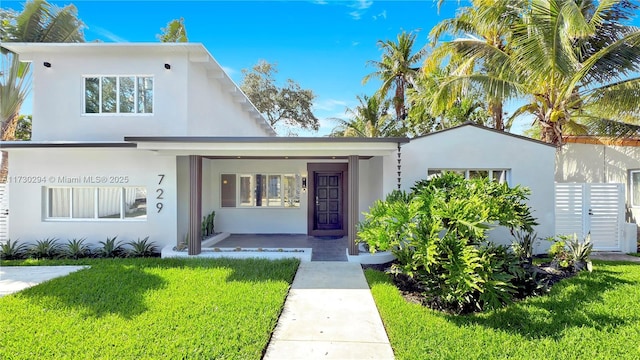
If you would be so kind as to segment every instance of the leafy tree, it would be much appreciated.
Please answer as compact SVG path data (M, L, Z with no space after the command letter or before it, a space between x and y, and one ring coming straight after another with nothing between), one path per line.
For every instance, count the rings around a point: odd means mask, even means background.
M17 126L15 134L15 140L27 141L31 140L32 130L32 115L20 115L18 119Z
M44 0L34 0L25 4L23 11L18 14L10 11L0 11L0 17L2 42L84 42L83 28L84 24L77 18L77 8L73 5L68 5L62 8L51 5ZM3 49L2 70L0 82L0 141L15 140L15 132L17 128L18 114L23 102L30 90L30 63L20 63L17 56ZM8 154L3 152L0 174L0 182L5 182L8 169Z
M184 22L184 17L179 19L175 19L169 22L166 28L161 28L162 34L157 35L157 38L162 42L188 42L188 39L186 29Z
M382 99L378 95L371 96L363 95L362 97L356 96L359 103L355 108L346 110L347 115L349 116L349 120L337 119L333 119L340 124L332 131L331 136L340 137L390 137L400 135L401 130L398 128L397 123L390 115L388 111L390 104L390 100Z
M315 95L312 90L302 89L298 83L291 79L287 79L284 87L277 86L274 76L277 71L276 65L261 60L251 69L242 69L243 77L241 88L255 106L267 119L269 123L274 129L295 134L295 128L299 128L317 131L319 127L319 121L312 111L313 102Z
M404 31L397 36L397 42L389 40L384 41L378 40L378 47L383 51L382 56L380 61L369 61L368 64L376 68L374 72L365 76L362 83L366 83L375 77L381 80L382 84L379 90L379 95L385 98L393 87L395 93L392 99L393 104L396 114L396 120L403 122L407 115L407 110L405 104L405 92L407 88L411 87L416 76L419 70L417 63L426 55L426 50L424 47L412 54L416 37L416 33Z

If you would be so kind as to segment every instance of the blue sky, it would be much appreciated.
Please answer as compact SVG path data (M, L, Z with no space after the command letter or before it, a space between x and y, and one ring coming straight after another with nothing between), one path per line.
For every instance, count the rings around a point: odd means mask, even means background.
M366 65L367 60L379 60L381 53L375 44L379 40L394 39L402 30L418 32L417 46L422 46L427 43L429 29L441 20L453 16L459 2L453 1L445 3L439 15L435 3L429 0L419 1L224 1L100 1L75 0L50 3L60 6L72 3L78 8L79 18L86 24L85 35L87 41L98 40L109 42L156 42L162 27L175 18L184 18L190 42L201 42L226 70L236 83L241 83L241 69L249 68L261 58L278 65L277 79L281 81L291 78L305 88L313 90L317 96L314 111L322 126L320 133L303 135L322 135L328 133L335 124L326 118L345 117L344 110L357 104L356 95L371 95L380 84L374 80L363 87L361 79L375 69ZM3 1L1 7L22 10L24 1Z

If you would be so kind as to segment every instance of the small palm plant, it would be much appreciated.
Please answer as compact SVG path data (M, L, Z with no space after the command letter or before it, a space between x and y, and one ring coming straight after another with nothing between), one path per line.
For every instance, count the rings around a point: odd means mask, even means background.
M576 235L566 241L566 245L568 249L569 256L572 261L573 265L574 271L578 272L587 269L590 273L592 270L592 263L590 259L590 255L592 251L593 247L590 237L590 233L588 233L583 242L579 242Z
M100 241L101 246L96 251L96 256L103 258L114 258L123 256L126 252L123 246L122 241L118 241L116 236L111 238L107 238L106 241Z
M154 242L149 242L149 235L143 239L139 239L139 237L137 241L132 241L127 243L131 248L127 252L127 257L151 257L157 255L157 248L154 244Z
M37 240L35 244L30 247L27 252L29 257L37 259L53 259L58 257L60 253L60 248L58 244L58 239L54 238L45 238L47 239Z
M0 259L5 260L14 260L23 259L26 255L26 250L27 248L25 244L19 244L17 240L12 242L10 238L6 243L0 245Z
M84 238L78 239L74 239L70 240L62 246L60 253L62 257L73 259L78 259L88 257L91 255L91 251L88 245L84 243L86 239Z

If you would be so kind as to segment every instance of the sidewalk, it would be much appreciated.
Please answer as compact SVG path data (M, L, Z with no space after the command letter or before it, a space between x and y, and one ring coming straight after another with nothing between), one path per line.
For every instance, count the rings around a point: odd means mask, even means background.
M272 338L268 346L264 359L393 359L394 356L381 320L362 270L359 264L343 262L301 262Z
M7 266L0 267L0 297L17 292L24 289L54 278L67 275L72 272L87 268L88 266Z

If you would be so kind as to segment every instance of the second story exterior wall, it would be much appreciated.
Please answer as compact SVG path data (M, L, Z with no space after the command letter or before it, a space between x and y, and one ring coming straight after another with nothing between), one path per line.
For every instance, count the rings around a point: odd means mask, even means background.
M21 61L32 61L33 126L32 141L122 141L125 136L273 136L273 132L244 95L222 70L201 44L133 44L96 43L80 44L2 44L19 55Z

